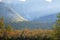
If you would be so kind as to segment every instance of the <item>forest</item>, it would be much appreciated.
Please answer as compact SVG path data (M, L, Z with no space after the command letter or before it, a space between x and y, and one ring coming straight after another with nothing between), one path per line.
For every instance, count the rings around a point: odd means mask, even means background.
M57 19L55 24L51 26L53 26L53 29L51 30L45 30L39 29L31 30L27 29L23 30L17 30L13 29L11 25L10 24L6 26L5 25L4 21L4 17L0 18L0 40L60 40L60 12L57 16Z

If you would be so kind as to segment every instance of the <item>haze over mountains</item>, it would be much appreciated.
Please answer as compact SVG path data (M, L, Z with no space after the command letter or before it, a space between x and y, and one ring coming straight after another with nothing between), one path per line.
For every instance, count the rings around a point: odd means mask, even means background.
M42 22L55 22L57 18L57 14L53 14L45 16L37 18L36 18L32 21L34 21L37 22L35 21Z
M25 18L29 20L33 20L35 18L46 16L53 14L55 14L59 12L60 12L60 0L54 0L51 2L47 2L44 0L26 0L24 3L22 0L22 2L18 0L12 1L14 0L10 0L13 2L11 3L9 3L11 7L15 10L21 15Z
M18 14L29 20L32 20L37 17L45 16L53 14L57 14L55 13L60 12L60 0L53 0L52 2L48 2L45 0L25 0L25 3L24 1L16 0L3 0L1 1L7 4L17 12L20 13Z
M13 28L16 29L26 29L24 28L33 29L52 29L53 27L52 26L55 22L56 20L56 16L58 15L54 14L53 14L46 16L36 18L32 18L34 19L30 21L29 19L27 22L28 17L26 20L24 17L24 15L17 14L19 13L15 11L14 10L14 9L2 2L0 2L0 17L4 16L5 22L8 22L5 24L9 24L8 23L12 25ZM20 9L20 11L21 11L21 10ZM11 22L12 22L13 23L11 23Z
M27 19L25 19L21 16L15 11L10 7L5 4L6 3L0 2L0 17L4 16L5 20L16 21L14 22L23 21L27 21Z

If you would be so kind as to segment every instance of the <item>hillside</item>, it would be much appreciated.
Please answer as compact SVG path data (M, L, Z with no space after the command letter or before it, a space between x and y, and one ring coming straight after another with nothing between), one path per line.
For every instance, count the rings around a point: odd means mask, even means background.
M24 18L15 11L13 11L15 10L10 7L6 5L8 4L1 2L0 3L0 17L4 16L6 22L8 21L11 22L15 22L22 21L26 21L28 20Z
M41 17L40 17L33 19L33 21L38 22L55 22L57 18L57 14L52 14L50 15L45 16Z
M0 2L0 17L2 17L3 16L5 20L4 19L6 25L7 24L11 24L14 29L27 29L25 28L32 29L52 29L53 27L51 26L55 23L56 17L56 15L50 15L39 18L36 18L32 21L26 21L28 20L24 18L20 15L18 15L20 14L15 11L13 10L15 9L13 9L5 4L5 3ZM51 22L51 20L52 20L52 21Z

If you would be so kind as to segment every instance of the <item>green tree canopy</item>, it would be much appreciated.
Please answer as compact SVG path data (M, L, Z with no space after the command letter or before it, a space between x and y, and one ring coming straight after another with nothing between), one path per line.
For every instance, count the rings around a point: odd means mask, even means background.
M54 30L55 31L54 34L55 32L54 38L55 36L55 40L60 40L60 12L57 16L57 18L56 23L54 27L55 27Z
M4 17L3 17L1 18L0 19L0 29L4 29Z
M6 28L7 31L12 31L12 29L11 25L8 25Z

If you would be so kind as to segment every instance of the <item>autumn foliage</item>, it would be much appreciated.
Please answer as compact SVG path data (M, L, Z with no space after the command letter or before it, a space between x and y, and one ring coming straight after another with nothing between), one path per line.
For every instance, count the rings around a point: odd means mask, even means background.
M4 17L0 18L0 40L60 40L60 26L58 26L58 28L56 24L54 27L56 26L56 29L55 27L54 30L42 30L38 29L37 31L37 29L31 30L27 29L23 30L13 30L11 25L7 25L7 28L4 23L4 18L2 18ZM57 22L59 25L60 20L60 19L58 20L59 22Z

